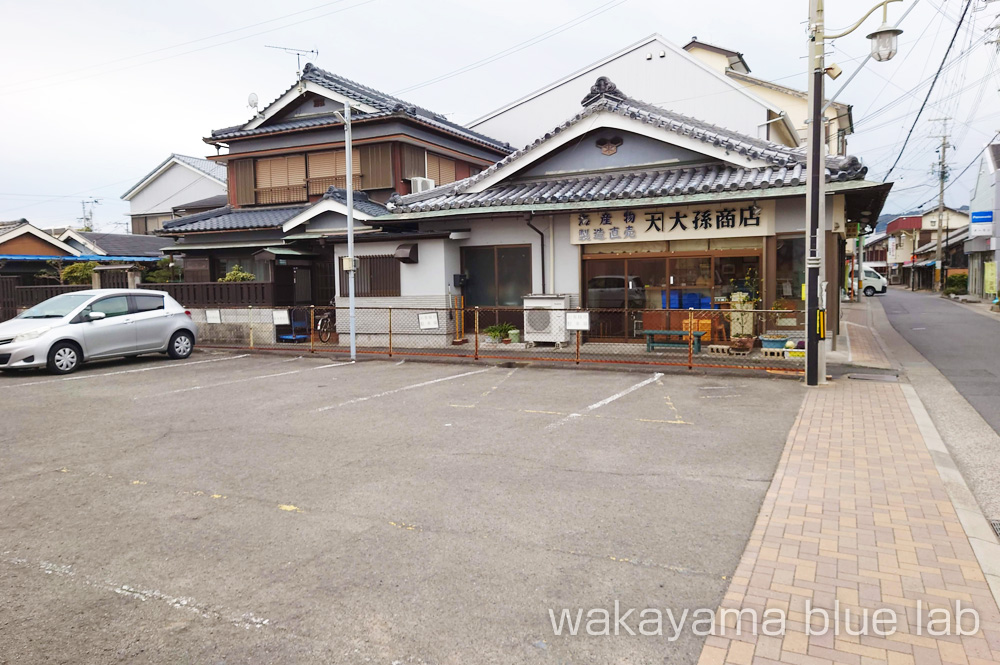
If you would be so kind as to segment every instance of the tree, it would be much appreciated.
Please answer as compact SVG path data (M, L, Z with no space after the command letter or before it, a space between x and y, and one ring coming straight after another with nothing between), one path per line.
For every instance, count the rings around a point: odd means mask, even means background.
M64 262L61 260L50 260L46 262L48 267L36 273L35 278L42 280L49 280L57 282L61 285L65 283L62 274L64 267Z
M83 285L90 285L92 282L92 273L99 263L92 261L89 262L77 263L72 264L60 271L60 280L62 284Z
M144 276L143 281L151 283L168 283L174 281L175 277L175 271L171 264L172 262L171 257L164 257L158 261L154 269L151 270Z
M234 265L227 274L216 281L221 282L243 282L256 281L256 276L252 273L244 271L239 265Z

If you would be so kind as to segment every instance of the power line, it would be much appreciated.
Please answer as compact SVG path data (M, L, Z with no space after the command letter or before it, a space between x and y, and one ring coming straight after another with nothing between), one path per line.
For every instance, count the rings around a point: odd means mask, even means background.
M274 18L217 33L196 39L152 50L70 70L44 76L34 77L28 81L12 82L9 87L16 87L28 82L44 80L56 77L69 76L81 72L155 54L246 30L277 21L318 10L328 6L342 3L347 0L335 0L327 2L302 10Z
M897 158L884 177L882 183L886 182L889 176L892 172L902 156L907 144L932 93L936 83L958 34L968 10L972 4L973 0L967 0L961 16L951 39L925 98L904 141L903 145Z
M997 132L976 155L957 177L951 179L951 181L944 188L944 192L953 184L962 178L967 171L975 164L990 145L1000 136L1000 132ZM927 201L926 201L918 207L921 208L934 200L937 197L933 197Z
M391 94L395 95L404 94L442 81L478 68L546 40L569 29L585 22L605 12L624 4L627 0L612 0L578 16L567 22L554 27L520 43L475 62L452 71L413 85L395 91Z
M226 45L297 25L356 8L369 4L376 0L365 0L353 5L322 14L247 35L219 43L209 45L156 59L119 68L96 73L88 76L79 77L74 81L79 81L148 65L174 58ZM0 97L21 93L61 84L57 82L6 92L0 92Z

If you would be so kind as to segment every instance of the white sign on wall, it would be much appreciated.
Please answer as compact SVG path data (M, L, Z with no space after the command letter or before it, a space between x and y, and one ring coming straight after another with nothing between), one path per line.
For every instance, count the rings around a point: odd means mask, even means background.
M590 312L566 312L566 329L572 331L590 331Z
M606 242L633 242L759 236L774 235L775 219L773 200L756 203L743 201L646 209L631 209L608 211L580 212L571 217L570 231L572 244L598 244Z
M432 312L428 313L422 313L418 314L418 318L419 328L422 330L434 330L439 328L439 321L437 312Z

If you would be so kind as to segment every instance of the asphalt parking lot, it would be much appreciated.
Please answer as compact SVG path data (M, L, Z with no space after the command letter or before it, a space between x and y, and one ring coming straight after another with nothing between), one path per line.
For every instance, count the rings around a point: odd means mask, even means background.
M736 567L801 400L803 387L787 379L377 361L348 364L328 358L199 353L179 363L161 357L91 365L65 378L30 372L0 377L0 663L696 663L702 640L685 631L675 643L662 636L554 636L548 610L606 608L715 609Z

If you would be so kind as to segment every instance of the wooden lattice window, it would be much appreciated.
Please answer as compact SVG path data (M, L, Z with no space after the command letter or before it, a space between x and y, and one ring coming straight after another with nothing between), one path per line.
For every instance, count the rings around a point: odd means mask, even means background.
M290 155L292 156L261 159L256 160L256 186L257 204L274 204L307 201L306 184L306 168L304 155Z
M346 188L346 151L342 150L313 153L308 154L308 194L313 195L323 195L331 185L340 188ZM361 163L359 151L355 148L352 152L352 186L356 190L361 188Z

